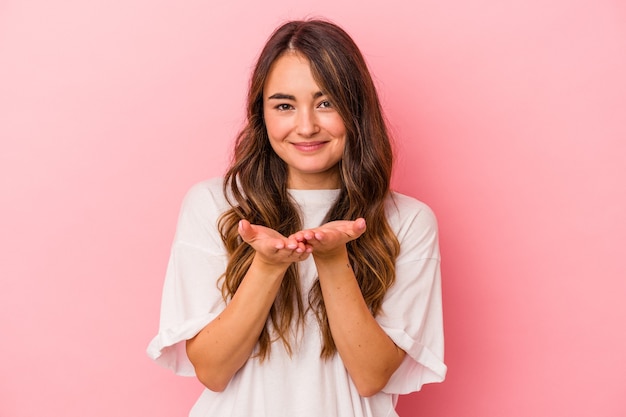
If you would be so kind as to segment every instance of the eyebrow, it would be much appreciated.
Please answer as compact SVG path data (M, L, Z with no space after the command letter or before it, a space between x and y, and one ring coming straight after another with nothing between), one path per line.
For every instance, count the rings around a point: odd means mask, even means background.
M289 100L296 101L296 100L295 96L287 94L281 93L277 93L268 97L268 100L272 99L281 100ZM316 99L324 95L323 91L319 91L314 94L313 93L313 98Z

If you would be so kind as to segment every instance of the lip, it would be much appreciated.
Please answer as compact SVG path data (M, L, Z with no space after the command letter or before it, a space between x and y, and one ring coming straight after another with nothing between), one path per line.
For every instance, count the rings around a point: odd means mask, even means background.
M324 146L327 142L325 141L314 141L312 142L304 142L292 143L293 146L298 150L302 152L312 152L318 150Z

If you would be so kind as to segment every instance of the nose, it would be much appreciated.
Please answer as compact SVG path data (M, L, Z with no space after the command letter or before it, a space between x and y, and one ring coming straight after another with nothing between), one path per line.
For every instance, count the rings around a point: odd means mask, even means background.
M296 133L304 137L310 137L314 135L319 132L319 127L318 123L317 118L313 110L306 109L302 109L298 112L297 119Z

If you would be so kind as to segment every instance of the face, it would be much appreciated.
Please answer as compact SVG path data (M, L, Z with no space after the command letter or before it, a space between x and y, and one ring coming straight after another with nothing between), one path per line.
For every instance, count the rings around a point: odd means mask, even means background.
M308 60L301 55L293 52L287 52L273 63L265 83L263 95L264 110L264 118L271 146L278 156L288 165L288 187L295 189L331 189L340 187L340 178L338 164L342 157L345 145L346 130L343 121L330 100L317 84L313 78Z

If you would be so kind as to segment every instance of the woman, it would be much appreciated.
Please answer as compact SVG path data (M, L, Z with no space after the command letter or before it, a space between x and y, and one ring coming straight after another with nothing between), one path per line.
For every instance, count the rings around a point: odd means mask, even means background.
M391 191L392 150L377 94L362 55L350 37L336 25L323 21L292 21L278 28L266 43L253 72L248 97L247 123L236 140L233 160L224 178L205 181L192 188L184 201L164 287L160 330L147 349L154 360L182 375L195 375L206 388L191 412L190 416L395 416L396 395L419 390L424 383L444 380L439 257L436 222L428 207L414 199Z

